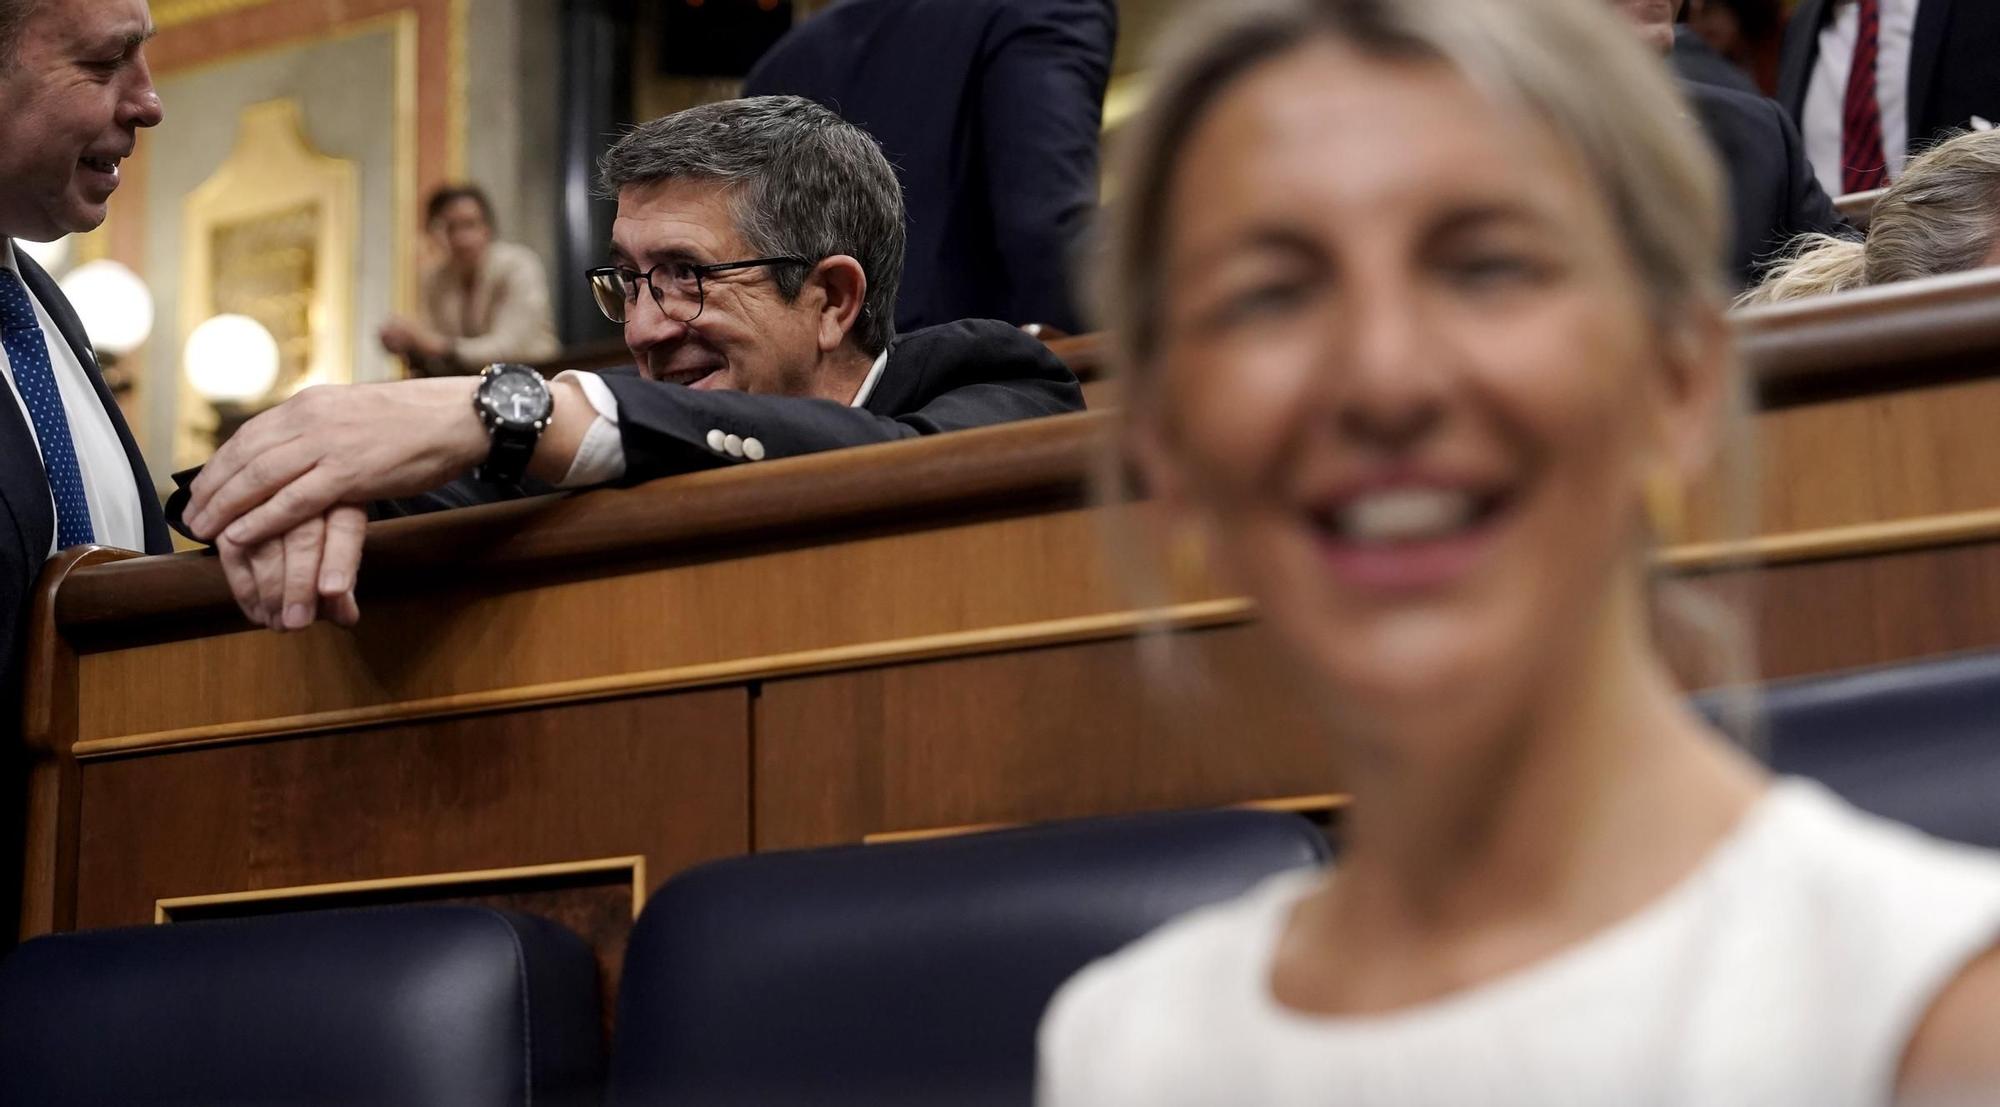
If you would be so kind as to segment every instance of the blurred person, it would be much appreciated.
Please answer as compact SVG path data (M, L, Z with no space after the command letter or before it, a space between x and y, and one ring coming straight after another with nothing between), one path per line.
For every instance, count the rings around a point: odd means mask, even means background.
M1674 29L1671 59L1675 72L1686 80L1728 88L1749 95L1765 95L1752 76L1751 40L1758 34L1769 34L1773 26L1767 0L1693 0L1687 5L1688 17Z
M1734 229L1728 254L1729 269L1738 289L1757 285L1770 261L1802 234L1846 235L1852 233L1815 177L1798 132L1774 100L1686 78L1679 83L1727 173ZM1633 23L1646 43L1664 55L1673 48L1681 0L1611 0Z
M1776 266L1766 282L1742 296L1740 306L1754 306L2000 265L2000 130L1957 135L1916 159L1876 203L1864 241L1810 235L1795 246L1793 256Z
M841 0L796 27L761 60L746 80L745 95L796 94L812 98L879 139L905 187L909 247L897 314L898 326L909 329L965 318L995 318L1018 324L1041 323L1075 334L1083 328L1072 299L1069 259L1097 204L1102 105L1110 74L1117 26L1114 0Z
M1276 643L1273 659L1315 692L1352 792L1334 868L1278 876L1234 902L1195 912L1077 975L1055 997L1041 1029L1043 1107L1227 1105L1873 1104L1992 1091L2000 1074L2000 859L1858 813L1812 781L1776 780L1689 707L1655 641L1654 616L1674 609L1650 578L1648 488L1694 480L1745 416L1715 264L1726 234L1719 175L1662 71L1596 0L1245 0L1180 38L1116 172L1124 187L1097 282L1113 361L1126 380L1128 455L1157 499L1164 547L1201 544L1223 579L1254 599Z
M894 172L869 135L802 97L764 97L704 104L630 131L602 159L602 187L619 201L607 265L585 275L606 317L620 324L637 368L626 373L565 373L548 383L526 367L497 367L477 380L439 379L309 389L245 424L171 505L194 535L215 541L237 601L251 621L277 629L299 629L314 621L316 599L350 590L361 553L361 529L330 533L314 520L331 507L402 497L388 512L459 506L526 491L622 483L1082 410L1075 374L1040 342L1003 322L963 320L898 336L892 318L903 260L902 203Z
M414 377L472 373L495 362L536 362L550 360L559 354L546 274L540 258L526 246L497 240L491 201L482 189L469 185L452 185L437 189L426 205L426 226L442 259L423 278L422 297L429 324L393 317L381 328L380 341L387 352L405 358Z
M0 813L0 928L0 952L11 946L18 912L25 812L20 802L29 761L20 740L22 660L28 614L43 565L61 548L95 544L156 553L170 552L171 542L151 478L120 409L106 386L80 319L55 282L16 242L42 242L100 227L142 129L158 125L164 116L144 50L155 29L146 0L0 0L0 374L7 397L0 402L0 540Z
M1804 133L1807 152L1827 193L1839 195L1882 188L1899 176L1908 160L1952 133L1978 127L1978 120L2000 123L2000 4L1991 0L1799 0L1785 32L1777 96Z

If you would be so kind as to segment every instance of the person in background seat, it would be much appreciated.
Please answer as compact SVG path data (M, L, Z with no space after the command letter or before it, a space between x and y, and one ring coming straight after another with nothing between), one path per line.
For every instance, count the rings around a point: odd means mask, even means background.
M1770 263L1795 237L1806 234L1846 235L1852 233L1816 180L1798 132L1775 100L1685 78L1678 82L1726 170L1733 227L1727 267L1739 289L1757 285ZM1646 43L1667 56L1676 39L1676 18L1684 0L1611 0L1635 26Z
M2000 131L1982 131L1955 136L1915 160L1875 204L1864 241L1812 235L1795 244L1791 257L1777 264L1765 282L1739 299L1739 306L1755 306L1991 266L2000 266Z
M962 318L991 318L1080 332L1082 319L1072 298L1071 258L1097 206L1102 109L1117 36L1117 9L1112 0L841 0L796 27L761 59L746 80L745 95L792 94L807 96L869 132L883 144L906 189L909 251L895 319L906 330Z
M546 274L540 258L526 246L497 240L492 205L484 190L472 185L451 185L434 192L426 207L426 228L436 243L442 260L424 277L422 292L428 324L393 316L381 329L380 341L387 352L405 358L413 377L472 373L495 362L539 362L555 358L559 352Z
M656 120L629 133L603 158L602 185L619 200L607 265L585 274L606 317L621 324L636 367L629 372L564 373L551 383L525 367L497 367L476 380L450 378L309 389L246 424L168 506L195 536L214 541L245 616L272 628L297 629L314 622L321 599L348 595L360 558L366 502L442 491L398 509L456 506L504 496L521 487L579 488L777 459L1082 410L1076 376L1039 341L1004 323L971 319L897 336L893 312L903 261L903 216L899 185L880 148L866 133L802 97L761 97L705 105ZM479 481L452 483L477 466Z
M1252 0L1215 11L1164 65L1117 177L1124 185L1099 282L1114 366L1125 375L1129 446L1178 555L1191 543L1262 611L1278 664L1317 695L1351 794L1334 868L1277 876L1235 902L1190 914L1075 977L1055 997L1041 1029L1043 1107L1304 1107L1862 1105L1994 1102L2000 1077L2000 857L1859 813L1814 781L1776 779L1693 710L1662 653L1658 625L1688 616L1654 578L1648 489L1693 481L1722 446L1738 385L1718 266L1726 231L1720 175L1662 66L1598 0Z

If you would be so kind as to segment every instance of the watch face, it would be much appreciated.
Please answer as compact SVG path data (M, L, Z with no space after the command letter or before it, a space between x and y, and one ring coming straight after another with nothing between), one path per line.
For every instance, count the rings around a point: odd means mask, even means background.
M530 370L511 370L498 373L488 378L481 391L482 403L490 413L503 423L517 425L529 425L542 420L548 415L551 401L547 386Z

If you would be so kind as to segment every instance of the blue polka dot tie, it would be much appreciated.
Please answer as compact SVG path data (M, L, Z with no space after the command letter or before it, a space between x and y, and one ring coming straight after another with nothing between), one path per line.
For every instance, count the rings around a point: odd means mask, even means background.
M0 268L0 334L17 389L34 425L56 510L59 549L94 543L88 504L67 417L55 379L45 337L27 291L15 272Z

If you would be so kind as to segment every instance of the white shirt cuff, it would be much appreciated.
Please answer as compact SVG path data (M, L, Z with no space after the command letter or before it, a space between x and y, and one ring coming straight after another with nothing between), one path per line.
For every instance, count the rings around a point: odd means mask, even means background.
M608 483L623 476L627 467L619 427L619 409L615 395L597 374L572 370L559 374L556 381L573 380L581 389L597 415L583 439L568 471L556 487L567 489Z

